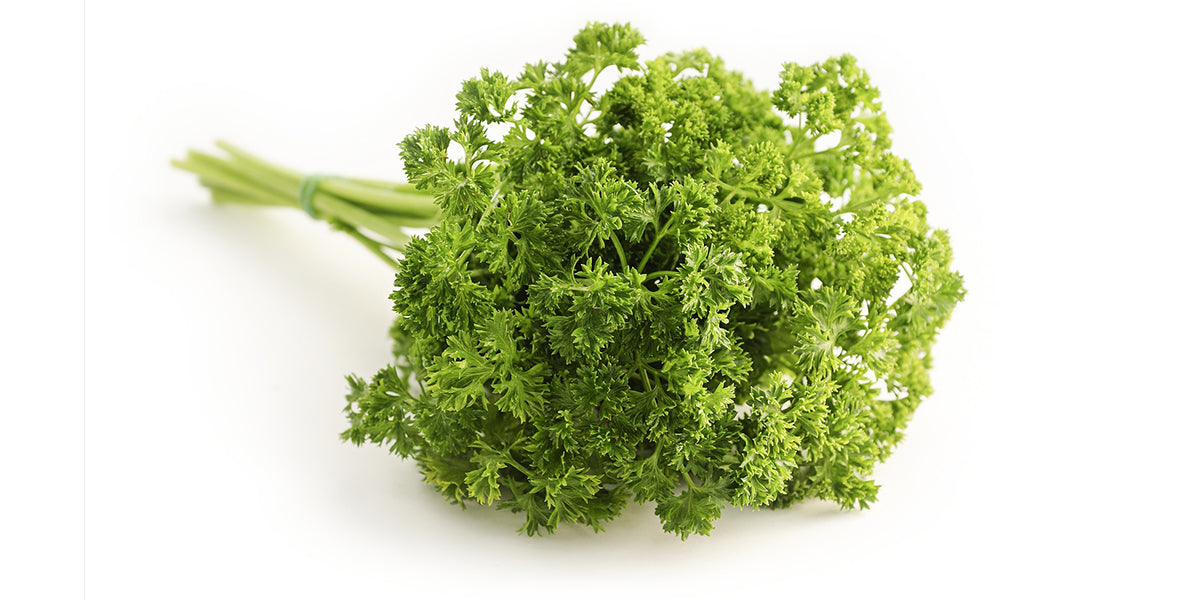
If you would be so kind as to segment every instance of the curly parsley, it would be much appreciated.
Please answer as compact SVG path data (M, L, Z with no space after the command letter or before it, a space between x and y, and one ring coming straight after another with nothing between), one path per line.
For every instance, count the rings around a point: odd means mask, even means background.
M665 529L681 536L708 534L725 505L779 508L809 497L865 509L877 497L872 468L889 455L920 400L930 394L931 344L964 293L945 231L929 228L910 164L889 152L891 131L874 87L850 55L807 66L785 64L778 90L763 93L703 49L640 61L636 53L644 38L628 25L591 24L579 33L563 62L529 64L517 78L486 70L462 84L454 127L426 126L400 143L409 185L350 180L309 181L315 212L392 262L391 251L403 249L395 282L395 360L368 381L350 376L347 441L378 444L417 462L427 481L453 503L477 502L524 514L530 536L576 522L600 529L630 501L653 503ZM177 165L200 174L218 200L295 206L302 177L226 145L230 159L194 153ZM428 234L409 239L400 227L435 222ZM620 76L608 89L597 89L597 77L610 69Z

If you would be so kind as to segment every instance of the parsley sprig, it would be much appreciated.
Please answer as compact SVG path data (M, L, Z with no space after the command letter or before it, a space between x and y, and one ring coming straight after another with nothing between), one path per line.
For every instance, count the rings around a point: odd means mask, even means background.
M453 503L479 502L524 514L526 534L555 531L563 523L582 523L598 530L630 501L653 503L665 529L682 537L708 533L725 505L778 508L812 497L863 509L877 498L872 468L891 453L918 403L930 394L931 345L964 293L945 231L930 229L909 163L890 153L890 129L875 88L850 55L807 66L785 64L777 91L763 93L704 49L639 60L642 36L628 25L591 24L580 32L562 62L529 64L516 78L485 69L461 86L454 125L421 127L400 143L408 184L330 178L317 183L313 211L396 266L394 361L369 380L350 376L345 440L379 445L417 462L426 480ZM198 174L218 201L293 206L304 177L221 143L228 157L192 153L177 165ZM597 89L599 75L613 69L620 76L610 87ZM411 238L404 228L431 226L429 233Z

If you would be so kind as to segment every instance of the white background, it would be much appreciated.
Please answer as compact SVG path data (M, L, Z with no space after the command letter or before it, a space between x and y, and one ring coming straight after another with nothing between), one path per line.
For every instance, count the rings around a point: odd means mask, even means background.
M1197 128L1194 19L1169 3L1009 2L986 8L971 3L829 2L607 2L601 7L549 2L214 2L91 2L86 13L86 589L93 598L407 597L461 595L490 598L683 596L908 597L1050 596L1195 597L1197 472L1196 316ZM344 373L369 374L388 359L390 271L351 241L294 212L213 207L192 178L168 168L166 161L219 136L301 170L401 179L395 143L418 125L449 123L459 82L484 66L514 73L527 61L559 58L580 26L590 19L632 21L649 40L642 56L705 45L763 87L773 86L782 61L814 62L836 53L853 52L882 91L898 154L913 161L933 223L949 229L969 292L936 346L935 393L917 412L906 441L878 472L880 502L867 512L844 512L816 503L785 511L727 511L711 536L680 541L661 531L650 507L632 507L601 535L569 526L555 536L531 539L514 533L522 518L488 509L451 507L421 481L415 466L374 448L339 443ZM56 517L5 518L31 549L12 560L17 585L51 582L78 594L77 518L64 533L60 563L41 526ZM27 383L8 420L21 434L4 442L6 453L35 457L78 432L56 430L43 405L53 403L56 368ZM25 263L45 249L32 238L14 250ZM16 472L33 490L39 470ZM12 325L37 340L33 325Z

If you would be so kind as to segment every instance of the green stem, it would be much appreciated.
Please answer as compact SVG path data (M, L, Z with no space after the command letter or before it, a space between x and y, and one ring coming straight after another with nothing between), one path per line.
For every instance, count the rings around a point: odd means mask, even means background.
M627 268L628 265L626 259L625 253L622 245L619 240L614 235L611 240L616 251L618 255L622 269Z
M849 146L838 146L819 151L813 151L791 157L792 160L799 160L827 154L829 154L849 148Z
M318 219L326 221L353 238L392 267L396 267L396 258L387 251L401 251L411 238L403 227L424 228L436 224L440 212L430 195L422 193L410 184L367 179L327 178L319 181L312 196L312 208ZM210 189L214 202L241 204L255 206L300 208L299 193L305 176L299 172L276 165L220 140L215 145L226 152L228 156L217 156L191 150L184 159L172 161L173 166L198 175L201 184Z
M811 148L815 143L815 139L811 139L801 133L800 128L790 129L794 139L788 152L784 159L785 164L792 161L796 156L799 151L803 148Z
M637 271L643 271L646 265L649 261L661 240L662 240L670 229L677 213L673 212L667 222L657 233L655 238L644 253L637 267Z
M696 489L696 485L694 483L692 479L686 470L681 472L681 473L689 489L692 490Z
M383 182L362 183L346 178L331 178L321 182L321 189L335 195L352 201L357 204L400 214L410 215L418 219L431 219L437 217L438 211L428 195L417 192L403 192L385 188ZM304 177L301 173L275 165L223 141L216 141L215 145L228 153L240 162L257 168L259 172L277 180L281 179L298 188ZM392 184L391 188L402 188L397 184Z
M396 265L396 259L384 251L385 244L372 239L368 237L353 227L342 226L337 228L346 233L363 245L374 254L380 258L389 266L394 268Z

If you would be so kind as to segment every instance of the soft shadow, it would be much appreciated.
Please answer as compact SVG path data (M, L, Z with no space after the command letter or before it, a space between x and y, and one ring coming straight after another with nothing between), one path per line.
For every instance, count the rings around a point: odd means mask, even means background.
M392 272L363 248L359 261L342 252L329 252L328 240L317 240L322 236L346 236L332 230L323 222L317 223L286 209L204 204L171 205L165 216L178 220L182 226L201 230L199 234L226 252L231 251L261 272L264 281L296 291L295 301L311 303L312 307L336 316L340 320L367 317L378 314L380 306L389 306L388 299L372 294L381 286L368 284L361 276L375 273L386 285L391 283Z

